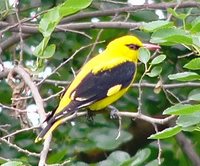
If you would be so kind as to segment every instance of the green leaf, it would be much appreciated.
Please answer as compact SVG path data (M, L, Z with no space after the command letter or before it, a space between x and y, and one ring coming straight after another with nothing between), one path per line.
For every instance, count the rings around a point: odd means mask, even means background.
M149 41L152 43L156 43L168 45L180 44L191 45L193 44L192 36L184 31L184 30L176 28L161 28L163 29L159 29L153 33L151 37L153 38Z
M99 129L95 131L90 133L88 136L89 139L93 141L98 148L108 150L112 150L116 148L121 144L131 139L132 137L133 136L129 133L124 131L121 131L121 137L120 135L119 139L115 140L115 138L117 135L117 130L113 129L103 128L99 128ZM108 131L109 129L109 133Z
M198 73L190 72L181 72L183 73L178 73L169 75L168 78L171 80L187 81L191 81L198 80L200 79L200 75L196 74Z
M188 96L188 100L195 101L200 101L200 89L195 89L191 91Z
M45 49L47 45L50 38L51 37L44 37L40 44L36 47L33 53L33 55L38 56L36 57L41 57L42 56Z
M142 27L140 27L144 30L152 32L158 29L163 28L172 27L173 25L173 23L168 21L160 20L156 21L153 21L148 23L144 23Z
M140 48L139 51L139 59L142 63L147 64L147 63L150 59L150 53L148 49L144 48Z
M179 115L183 115L190 114L196 112L200 112L200 104L195 105L183 104L178 104L176 105L168 108L162 113L164 114Z
M50 36L53 31L62 18L68 15L78 12L78 11L83 9L87 7L91 4L92 0L80 0L82 1L76 0L67 0L62 4L48 11L42 18L40 22L39 27L40 32L42 32L43 36L46 37Z
M5 163L0 166L23 166L25 165L21 162L17 161L9 161Z
M41 20L39 24L39 29L41 33L42 33L44 37L49 37L55 28L56 26L60 21L62 17L60 14L59 9L60 11L60 6L58 6L54 8L49 11L45 14L44 15Z
M118 165L118 164L123 162L124 161L128 160L130 157L131 156L127 153L122 151L116 151L112 153L111 153L109 157L107 158L110 160L111 160Z
M129 160L130 159L130 155L126 152L120 151L115 151L113 152L108 156L106 160L100 161L102 162L97 163L97 166L115 166L113 165L117 166L121 166L121 164L125 161Z
M34 52L34 55L41 58L50 57L51 57L52 54L54 54L55 49L52 45L47 48L46 48L50 38L50 36L62 18L66 16L77 12L87 7L91 4L92 0L80 0L82 1L76 0L67 0L62 4L50 10L46 13L44 15L41 20L39 24L39 31L43 34L44 38L41 43L37 46ZM44 52L44 56L43 54Z
M148 139L163 139L171 137L175 135L181 131L183 129L179 126L173 126L175 127L171 127L164 130L155 134L151 135Z
M144 149L143 149L139 151L134 155L136 156L134 156L119 166L131 166L129 165L134 166L143 165L145 161L150 155L151 154L150 149L146 148Z
M146 74L150 77L155 77L159 75L162 71L162 68L160 66L156 66L154 67L153 67L150 73L148 73Z
M178 125L182 127L186 127L184 128L195 125L200 123L200 112L194 112L194 113L187 115L180 115L177 120L176 122L177 124Z
M182 20L186 18L188 15L189 14L182 13L178 14L176 11L176 9L168 8L167 11L173 15L173 16L178 18Z
M166 59L166 55L162 54L163 55L160 55L154 58L151 62L152 65L154 65L158 64L162 62Z
M53 56L55 52L56 46L55 44L52 44L46 47L42 56L40 56L41 59L45 59L49 58Z
M192 26L190 30L192 33L200 32L200 27L199 29L200 25L200 16L196 18L192 21L191 25L192 23Z
M185 68L192 70L199 70L200 68L200 58L195 58L191 60L191 61L184 65L184 69Z
M149 10L138 10L137 12L131 13L130 18L135 21L140 22L147 22L154 21L159 19L157 14L153 11Z
M61 150L60 150L55 153L50 153L48 157L48 162L52 163L56 163L57 161L57 163L61 161L65 156L67 152L67 150L65 149Z
M60 12L62 16L63 17L64 17L71 14L75 13L83 9L88 7L92 2L92 0L80 0L82 1L78 0L68 0L64 2L61 7Z

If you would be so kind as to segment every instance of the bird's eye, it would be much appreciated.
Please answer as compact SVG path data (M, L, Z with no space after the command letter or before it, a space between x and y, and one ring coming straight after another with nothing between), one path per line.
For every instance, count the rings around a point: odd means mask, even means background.
M133 50L137 50L141 47L140 46L133 44L126 44L126 46Z

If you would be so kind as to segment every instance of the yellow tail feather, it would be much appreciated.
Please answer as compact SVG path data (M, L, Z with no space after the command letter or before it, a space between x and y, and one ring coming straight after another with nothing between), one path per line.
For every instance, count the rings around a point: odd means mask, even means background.
M53 122L53 124L48 130L47 128L50 126L47 125L40 133L35 140L35 143L39 142L46 139L61 123L62 125L62 119L57 120L54 124ZM46 128L47 130L45 130Z

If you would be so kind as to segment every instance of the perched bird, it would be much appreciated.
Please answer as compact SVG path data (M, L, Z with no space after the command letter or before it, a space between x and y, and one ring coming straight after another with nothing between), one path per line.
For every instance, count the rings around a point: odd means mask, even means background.
M132 83L135 77L138 58L139 50L140 47L145 47L154 50L159 49L159 46L151 44L143 44L137 37L131 36L124 36L114 40L110 42L105 50L101 53L94 57L83 66L80 71L70 85L63 96L56 110L51 113L46 119L47 125L41 132L36 139L35 142L42 140L47 138L50 133L57 127L64 122L65 122L65 118L74 113L80 109L86 107L93 111L101 110L117 100L126 92Z

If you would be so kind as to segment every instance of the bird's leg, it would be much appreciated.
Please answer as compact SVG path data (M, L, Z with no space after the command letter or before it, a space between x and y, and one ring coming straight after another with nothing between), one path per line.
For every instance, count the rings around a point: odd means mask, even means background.
M121 122L121 118L118 114L119 110L113 106L109 105L111 106L108 106L108 108L110 111L110 118L113 119L118 119L119 120L119 124L118 133L115 139L117 140L120 136L121 134L121 124L122 126Z
M93 122L94 120L95 113L89 109L87 107L86 112L87 110L87 115L86 116L88 121Z
M119 119L118 112L120 111L115 107L110 105L109 107L108 105L108 108L110 112L110 118L113 119Z

